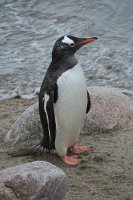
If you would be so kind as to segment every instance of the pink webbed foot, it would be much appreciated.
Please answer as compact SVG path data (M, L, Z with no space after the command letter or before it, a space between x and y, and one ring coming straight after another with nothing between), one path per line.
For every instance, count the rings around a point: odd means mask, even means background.
M62 158L65 164L73 166L78 165L80 163L80 159L78 159L78 157L76 155L68 156L67 155Z
M94 148L92 146L88 147L90 146L80 146L74 145L69 149L73 152L71 153L78 153L76 154L81 153L92 150Z

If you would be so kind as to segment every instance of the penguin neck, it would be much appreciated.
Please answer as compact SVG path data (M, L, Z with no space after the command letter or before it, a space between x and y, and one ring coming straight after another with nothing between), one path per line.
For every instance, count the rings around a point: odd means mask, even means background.
M54 57L52 57L52 65L55 66L59 67L60 66L64 67L65 65L65 68L69 68L67 69L72 68L77 64L78 64L78 60L76 59L75 55L71 55L67 56L69 55L65 55L59 58L58 56L58 58Z

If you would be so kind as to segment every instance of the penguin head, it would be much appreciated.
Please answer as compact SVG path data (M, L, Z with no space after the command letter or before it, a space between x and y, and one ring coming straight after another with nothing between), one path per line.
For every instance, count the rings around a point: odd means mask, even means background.
M53 59L55 57L59 59L59 58L68 57L74 55L76 51L86 44L94 41L98 38L94 37L84 38L78 38L73 36L67 35L69 36L64 36L58 39L55 43L53 48L52 55Z

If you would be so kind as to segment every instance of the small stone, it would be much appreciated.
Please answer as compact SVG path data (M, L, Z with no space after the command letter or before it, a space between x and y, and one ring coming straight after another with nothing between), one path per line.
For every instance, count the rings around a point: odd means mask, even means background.
M103 158L99 156L95 156L93 159L93 161L98 162L103 162L105 160Z

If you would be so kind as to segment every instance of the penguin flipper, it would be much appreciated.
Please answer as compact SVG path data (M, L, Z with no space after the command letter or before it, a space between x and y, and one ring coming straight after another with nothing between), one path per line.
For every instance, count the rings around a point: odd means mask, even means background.
M50 151L50 141L49 134L48 125L46 113L44 107L44 96L40 95L39 98L39 108L40 120L42 125L43 131L43 138L40 143L40 146L49 151Z
M53 102L53 98L51 95L47 103L46 108L47 115L48 119L47 118L48 124L49 133L50 143L50 150L55 149L55 144L56 130L56 126L54 113Z
M87 102L86 115L88 113L91 107L91 102L89 92L87 90Z
M49 96L45 91L42 96L42 94L40 94L39 99L39 108L40 118L43 129L43 138L40 144L43 148L49 151L53 149L55 149L55 143L56 129L56 125L55 121L54 112L53 103L56 102L57 98L57 90L56 86L54 91L52 90Z

